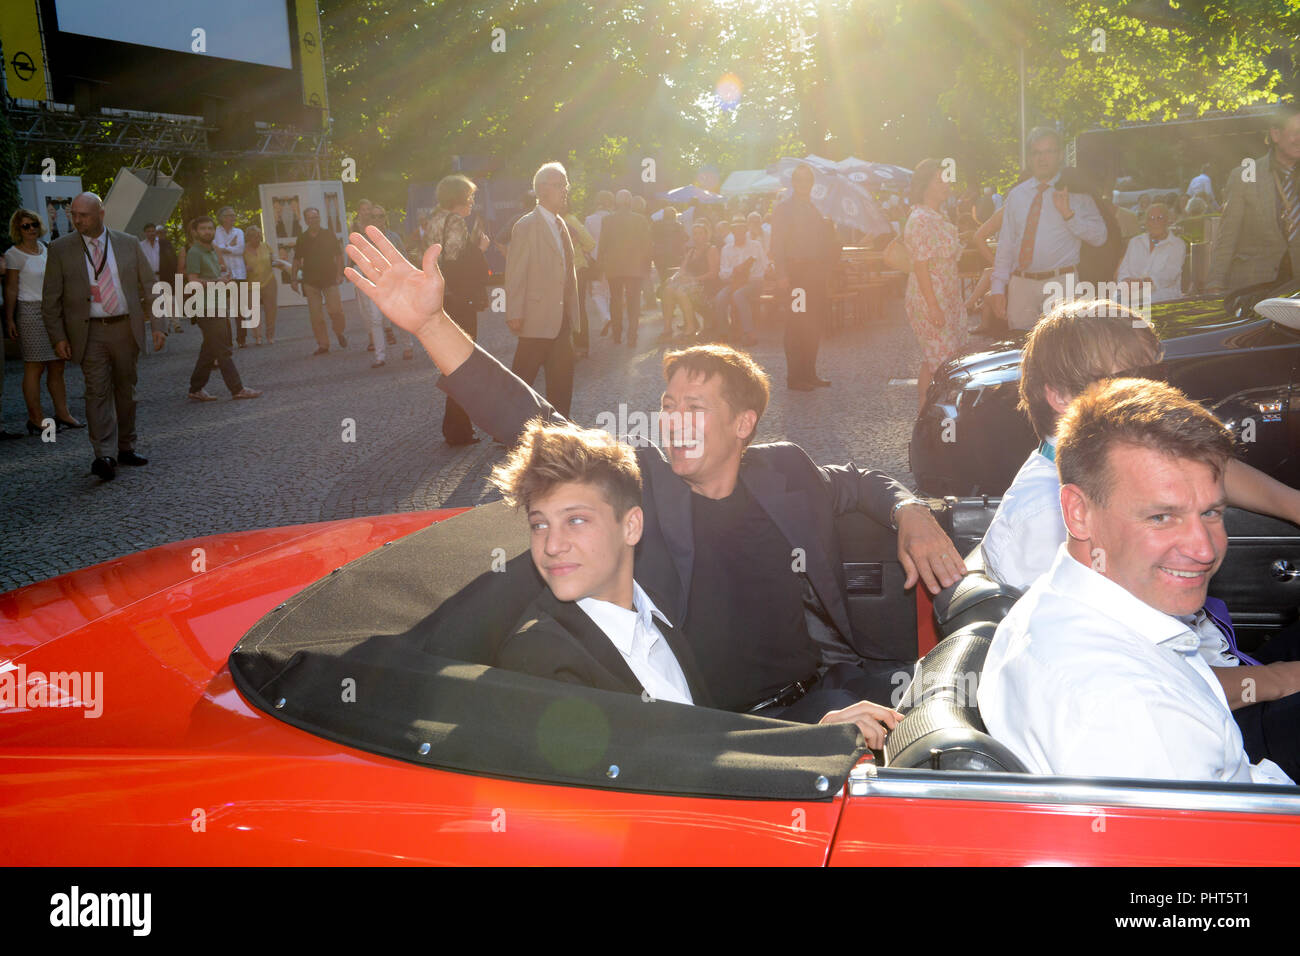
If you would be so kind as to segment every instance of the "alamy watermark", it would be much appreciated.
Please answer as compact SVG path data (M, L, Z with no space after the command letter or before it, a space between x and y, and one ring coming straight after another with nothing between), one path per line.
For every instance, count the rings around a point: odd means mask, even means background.
M241 280L214 280L185 282L182 274L176 274L173 283L158 280L151 289L154 296L152 311L153 317L177 319L184 317L240 317L242 327L246 329L259 327L260 321L261 284L257 281Z
M50 672L28 671L26 664L0 663L0 710L64 707L84 708L83 718L99 718L103 711L103 672L56 671Z

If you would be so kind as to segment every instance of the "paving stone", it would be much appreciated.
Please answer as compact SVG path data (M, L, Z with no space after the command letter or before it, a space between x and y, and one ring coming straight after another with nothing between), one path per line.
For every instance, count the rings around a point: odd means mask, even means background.
M262 399L233 402L215 371L207 389L222 401L200 404L187 402L188 381L201 341L196 327L170 337L164 352L140 357L138 390L138 451L151 461L143 468L119 467L117 480L104 484L88 472L93 455L85 431L64 431L48 444L32 437L0 444L0 592L148 547L202 535L394 512L475 505L498 498L483 479L506 452L488 438L465 448L449 448L440 437L444 395L436 386L438 371L420 349L414 361L397 360L373 371L356 303L346 303L348 349L316 357L305 308L281 309L275 345L235 349L234 359L246 384L266 390ZM892 377L914 377L920 353L899 307L881 320L840 331L823 342L818 369L835 384L808 394L786 391L780 329L764 327L752 353L773 379L772 399L759 427L759 441L795 440L817 461L880 468L908 483L907 444L915 411L915 387L886 384ZM602 412L618 417L620 403L648 415L659 407L662 350L653 345L661 319L645 312L637 349L594 336L591 357L577 363L573 415L580 424L595 425ZM27 418L20 393L22 363L10 359L5 368L3 420L13 431ZM484 346L509 365L515 344L499 315L484 313L479 324ZM72 412L84 421L84 382L80 369L69 362L66 378ZM343 441L343 419L355 421L355 442Z

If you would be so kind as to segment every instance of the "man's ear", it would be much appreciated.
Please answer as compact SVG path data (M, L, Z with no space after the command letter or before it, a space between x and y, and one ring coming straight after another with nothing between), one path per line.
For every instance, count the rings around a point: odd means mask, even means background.
M1092 537L1091 528L1092 504L1082 489L1076 484L1066 484L1061 487L1060 498L1062 514L1069 537L1078 540L1088 540Z
M632 506L628 511L623 520L624 536L625 543L630 546L635 546L642 537L644 520L643 511L640 506Z
M743 440L748 439L755 433L758 415L752 408L739 413L736 417L736 421L737 435Z
M1061 391L1050 385L1043 385L1046 400L1058 416L1062 415L1073 399L1073 396Z

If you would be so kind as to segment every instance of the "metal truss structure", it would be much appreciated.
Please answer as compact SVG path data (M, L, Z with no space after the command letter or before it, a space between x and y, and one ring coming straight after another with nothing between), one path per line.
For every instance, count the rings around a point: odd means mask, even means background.
M322 166L329 160L329 133L256 123L254 143L248 150L214 149L209 144L209 136L218 130L198 117L103 108L92 114L80 114L71 106L9 99L6 110L17 141L26 158L38 155L41 146L71 146L113 151L124 155L124 165L139 169L150 169L171 178L187 156L242 161L272 160L279 181L320 179Z

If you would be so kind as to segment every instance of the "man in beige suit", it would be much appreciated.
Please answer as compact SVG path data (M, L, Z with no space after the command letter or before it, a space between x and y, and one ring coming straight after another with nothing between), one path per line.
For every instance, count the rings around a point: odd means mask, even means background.
M100 196L86 191L71 202L71 220L76 231L56 238L49 246L43 289L42 316L57 356L80 363L84 372L88 431L95 455L90 471L106 482L115 478L117 465L146 465L148 460L136 454L136 361L146 346L145 321L150 321L155 351L164 348L167 320L152 317L154 273L133 235L103 228L104 210Z
M537 170L533 181L538 205L515 223L511 234L505 277L507 325L519 340L511 371L531 387L540 369L545 369L547 401L567 418L572 398L574 356L570 333L577 320L577 283L572 239L562 215L568 200L568 176L560 163L547 163Z
M1222 216L1212 252L1206 291L1220 293L1262 283L1300 278L1300 107L1284 103L1274 112L1267 135L1270 152L1249 165L1241 166L1229 173Z

